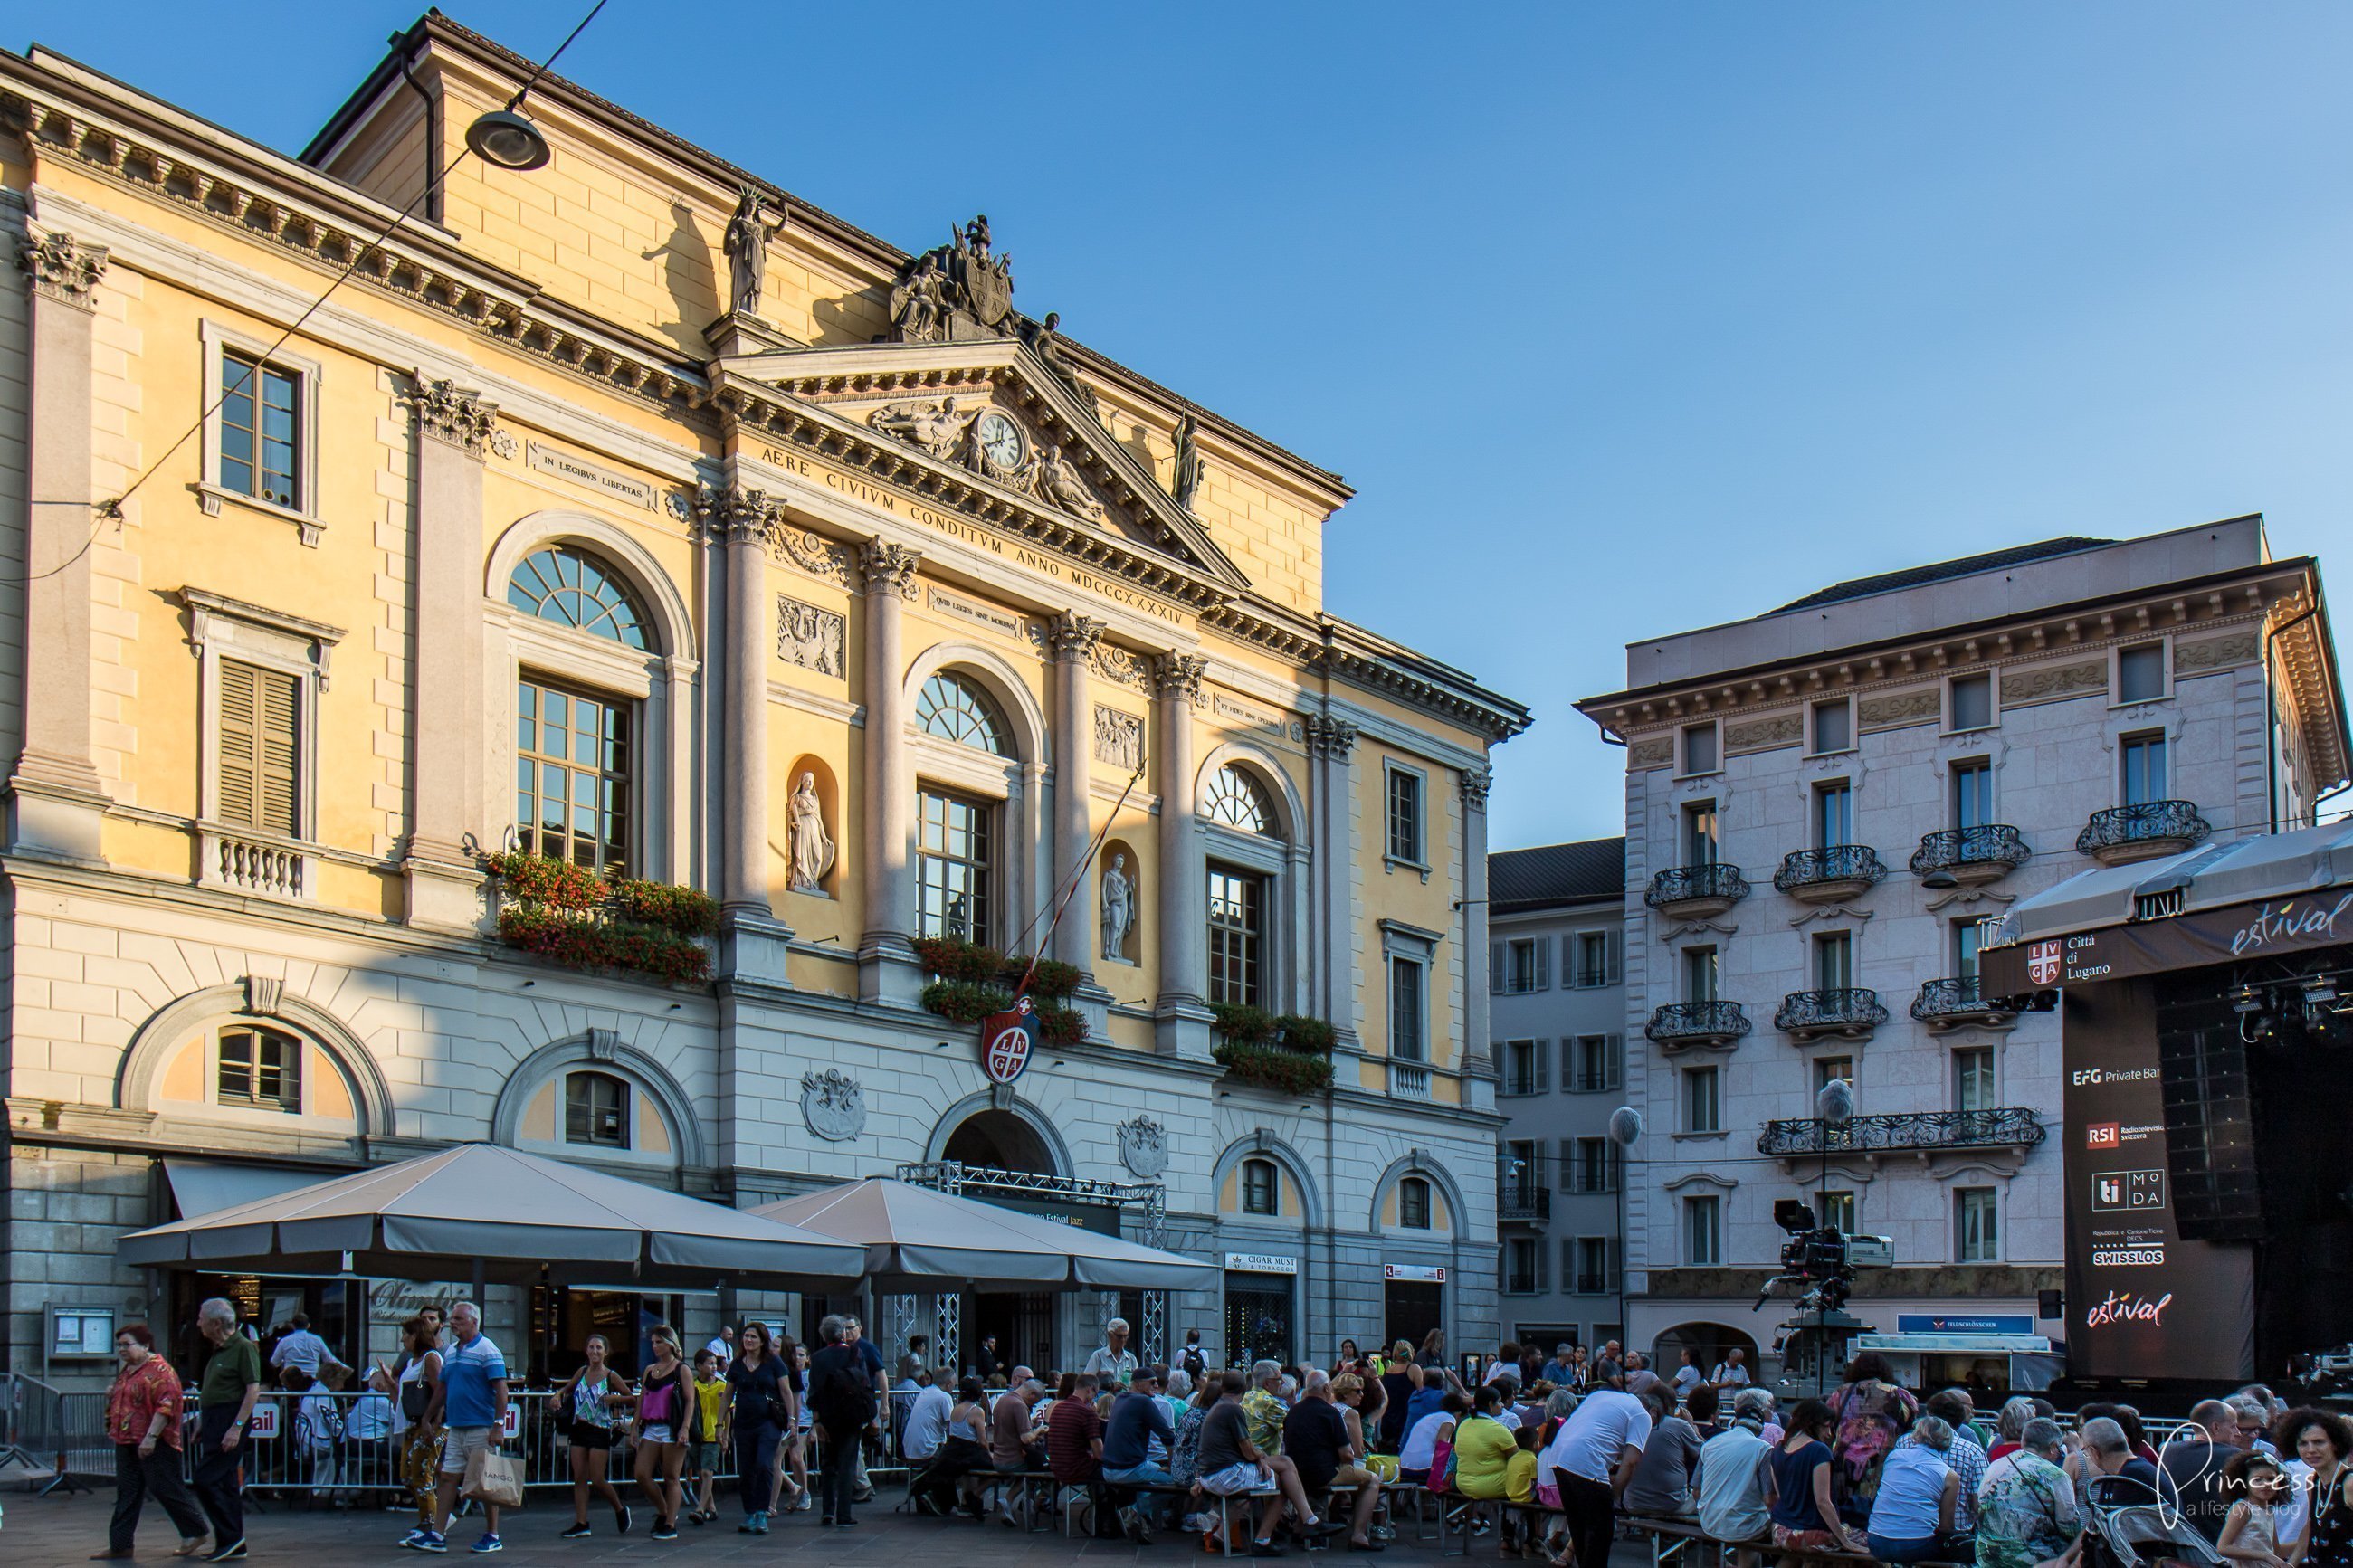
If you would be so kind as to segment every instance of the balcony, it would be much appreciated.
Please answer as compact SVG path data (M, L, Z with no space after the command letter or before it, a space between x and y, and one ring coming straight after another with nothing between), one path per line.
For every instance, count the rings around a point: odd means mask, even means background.
M1786 856L1772 882L1777 890L1808 903L1842 902L1867 890L1884 878L1887 869L1872 847L1856 845L1841 845L1825 848L1797 851Z
M1751 890L1737 866L1715 862L1670 868L1655 874L1644 896L1646 905L1674 920L1705 920L1725 913Z
M1533 1295L1542 1293L1544 1287L1542 1276L1535 1270L1504 1270L1502 1279L1502 1293L1508 1295Z
M1391 1059L1388 1064L1388 1091L1393 1098L1426 1100L1431 1099L1430 1070L1427 1066Z
M1786 995L1774 1017L1774 1026L1799 1043L1831 1037L1853 1040L1868 1039L1877 1026L1886 1022L1889 1015L1874 990L1856 986L1799 992Z
M1654 1010L1645 1027L1646 1037L1671 1052L1685 1048L1730 1046L1749 1033L1752 1026L1739 1003L1722 1000L1667 1004Z
M1504 1223L1542 1223L1549 1218L1551 1192L1541 1182L1523 1173L1518 1174L1506 1173L1499 1178L1497 1202L1498 1220Z
M1842 1125L1828 1123L1817 1118L1768 1121L1756 1145L1761 1153L1792 1162L1820 1155L1865 1155L1875 1164L1886 1157L1909 1154L1925 1161L1936 1152L1962 1151L2007 1152L2020 1159L2047 1135L2034 1110L2023 1107L1984 1110L1856 1116Z
M2076 849L2105 865L2117 865L2177 854L2193 847L2209 837L2212 829L2190 801L2168 800L2137 804L2094 812L2076 841Z
M1941 830L1925 835L1910 860L1910 869L1930 888L1978 887L1997 881L2024 864L2032 853L2015 827L2006 825L1984 825L1965 828Z
M1924 984L1909 1009L1911 1016L1937 1033L1967 1026L2007 1028L2015 1021L2016 1009L2001 1005L2002 999L1983 996L1978 976L1935 978Z
M1576 1276L1575 1293L1581 1295L1599 1295L1609 1293L1606 1278L1599 1274L1580 1274Z

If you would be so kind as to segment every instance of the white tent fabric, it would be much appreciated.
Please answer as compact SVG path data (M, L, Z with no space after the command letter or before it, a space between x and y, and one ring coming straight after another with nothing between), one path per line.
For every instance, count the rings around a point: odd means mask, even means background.
M845 1279L857 1278L864 1256L859 1247L716 1204L497 1145L470 1143L133 1233L117 1243L121 1260L134 1265L200 1264L222 1269L344 1268L366 1276L462 1278L480 1261L485 1278L537 1278L543 1263L557 1274L587 1264L608 1276L617 1265L650 1287L683 1276L706 1283L712 1277Z
M983 1289L1215 1289L1219 1271L1208 1263L971 1198L886 1178L870 1178L754 1208L755 1215L864 1247L867 1272L881 1284L952 1283Z

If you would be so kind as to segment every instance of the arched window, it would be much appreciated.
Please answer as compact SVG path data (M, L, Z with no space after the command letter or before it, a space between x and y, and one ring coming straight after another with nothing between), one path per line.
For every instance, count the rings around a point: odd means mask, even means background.
M1211 778L1203 805L1203 813L1208 821L1261 837L1279 837L1278 820L1267 791L1246 772L1229 764L1220 768Z
M628 1085L617 1077L603 1072L579 1071L566 1076L565 1090L565 1142L626 1150L631 1146L628 1109L630 1096Z
M510 605L537 618L581 630L638 650L648 649L644 616L617 576L596 558L565 545L551 545L533 552L512 573L507 592Z
M1271 1216L1278 1213L1278 1171L1273 1162L1263 1159L1244 1160L1240 1167L1240 1196L1242 1212L1248 1215Z
M944 669L929 677L921 689L916 706L917 725L927 734L1007 758L1015 755L1008 725L998 706L977 684Z
M1403 1228L1426 1230L1431 1228L1431 1204L1430 1184L1426 1178L1407 1175L1398 1182L1398 1224Z

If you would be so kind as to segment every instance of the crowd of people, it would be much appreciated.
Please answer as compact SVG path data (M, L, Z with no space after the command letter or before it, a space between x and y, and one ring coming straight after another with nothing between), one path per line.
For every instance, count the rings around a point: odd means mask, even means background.
M1156 1531L1182 1530L1238 1555L1282 1556L1284 1537L1377 1552L1395 1538L1388 1510L1398 1493L1433 1500L1467 1531L1501 1526L1500 1554L1597 1568L1624 1517L1684 1521L1741 1550L1743 1561L1849 1552L1893 1564L1974 1562L1978 1568L2076 1568L2094 1505L2156 1504L2245 1568L2353 1568L2353 1428L2333 1413L2288 1407L2260 1385L2201 1403L2158 1443L2129 1405L2086 1404L2069 1424L2043 1399L2015 1395L1985 1420L1965 1389L1915 1394L1873 1352L1856 1357L1837 1392L1783 1409L1735 1350L1712 1359L1685 1349L1668 1375L1619 1345L1519 1347L1450 1367L1441 1335L1364 1353L1349 1340L1329 1368L1262 1359L1243 1369L1212 1370L1190 1334L1173 1365L1142 1364L1116 1318L1081 1370L1041 1375L981 1342L976 1368L929 1367L919 1337L889 1367L856 1317L827 1316L814 1351L753 1321L689 1352L675 1329L654 1328L645 1366L625 1372L594 1333L548 1401L572 1483L567 1541L596 1534L596 1504L627 1534L642 1505L659 1542L719 1519L719 1479L732 1471L744 1533L766 1534L776 1515L815 1510L822 1526L854 1528L890 1411L915 1510L1022 1524L1027 1477L1090 1500L1096 1533L1148 1543ZM404 1326L401 1354L356 1373L298 1318L264 1352L222 1300L197 1315L207 1354L192 1386L169 1367L143 1325L122 1328L106 1426L117 1450L117 1500L104 1558L128 1557L145 1501L159 1503L182 1538L175 1555L228 1562L247 1555L241 1489L258 1399L282 1393L308 1485L327 1489L380 1459L416 1514L400 1547L441 1554L470 1497L481 1504L476 1554L501 1550L500 1510L476 1483L508 1441L509 1366L470 1301L423 1311Z

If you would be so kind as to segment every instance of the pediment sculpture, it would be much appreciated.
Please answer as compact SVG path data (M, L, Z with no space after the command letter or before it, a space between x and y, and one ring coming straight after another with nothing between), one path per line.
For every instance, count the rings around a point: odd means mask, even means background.
M952 229L951 242L917 255L902 267L891 291L892 342L910 342L973 341L1009 335L1017 326L1010 304L1014 287L1010 256L993 253L987 215L978 215L968 224Z
M957 463L980 475L1087 521L1102 522L1107 515L1078 465L1063 455L1060 446L1049 444L1042 450L1025 426L1006 411L986 404L967 410L952 396L935 400L902 400L876 408L866 416L869 426L916 447L937 459Z

